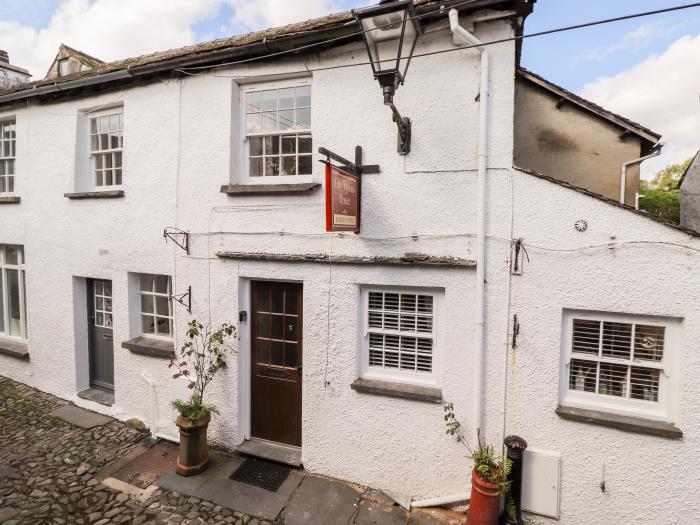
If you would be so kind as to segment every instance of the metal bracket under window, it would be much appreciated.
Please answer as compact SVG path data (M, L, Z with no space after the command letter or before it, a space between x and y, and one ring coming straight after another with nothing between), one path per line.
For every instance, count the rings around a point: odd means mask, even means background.
M191 286L188 286L188 290L186 293L175 295L170 293L170 299L177 302L183 306L187 307L187 312L191 314Z
M189 233L174 227L166 227L163 231L163 235L166 240L166 244L168 239L172 240L175 244L185 251L188 256L189 254Z

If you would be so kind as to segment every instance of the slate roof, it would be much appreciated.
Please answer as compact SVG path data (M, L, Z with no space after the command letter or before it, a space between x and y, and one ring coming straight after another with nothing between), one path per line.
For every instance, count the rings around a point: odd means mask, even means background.
M661 135L644 126L621 115L617 114L549 81L542 77L520 66L517 70L517 75L521 78L525 79L576 105L593 113L633 133L649 143L649 145L654 145L661 139Z
M0 96L18 92L30 91L42 86L59 85L68 82L120 71L135 71L142 68L165 70L197 64L207 64L212 65L223 61L224 52L236 50L245 52L251 59L260 58L269 53L264 49L281 40L291 40L292 47L297 47L303 43L293 45L305 36L316 37L317 41L325 37L324 32L340 29L343 34L335 44L345 43L350 40L360 38L357 34L358 29L351 12L347 11L280 27L219 39L204 43L154 53L97 65L93 69L64 76L60 81L53 79L43 79L0 91ZM473 0L467 4L462 0L413 0L418 14L431 15L427 18L447 17L446 12L441 10L442 7L449 8L453 6L462 11L471 11L488 8L514 8L525 17L530 12L535 0Z

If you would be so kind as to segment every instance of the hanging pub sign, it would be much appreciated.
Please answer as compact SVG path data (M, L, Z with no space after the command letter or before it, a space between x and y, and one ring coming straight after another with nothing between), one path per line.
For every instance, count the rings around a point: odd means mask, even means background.
M331 232L349 232L359 233L360 229L360 177L327 163L326 168L326 231Z

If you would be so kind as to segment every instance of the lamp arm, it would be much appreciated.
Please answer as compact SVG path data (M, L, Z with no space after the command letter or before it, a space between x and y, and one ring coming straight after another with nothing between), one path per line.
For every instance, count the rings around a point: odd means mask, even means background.
M384 103L391 109L393 116L393 120L397 125L399 137L398 150L400 154L405 155L410 152L411 132L411 124L410 119L403 117L402 116L396 107L393 102L393 97L385 95L385 99Z

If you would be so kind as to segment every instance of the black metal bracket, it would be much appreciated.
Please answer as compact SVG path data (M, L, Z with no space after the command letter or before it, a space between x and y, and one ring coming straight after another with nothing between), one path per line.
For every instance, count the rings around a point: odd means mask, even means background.
M340 168L344 170L359 176L365 174L380 174L380 165L362 165L362 148L357 145L355 163L323 147L319 147L318 152L326 157L326 159L320 162L330 163L330 159L334 160L340 164ZM360 152L359 157L359 164L357 155L358 147Z
M393 116L393 121L397 124L398 132L398 139L397 150L400 155L406 155L410 152L411 146L411 119L402 116L396 107L393 102L393 97L385 98L385 104L391 109Z
M163 231L163 237L167 240L169 239L186 252L187 255L189 255L189 233L174 227L166 227ZM178 240L179 237L183 240Z
M170 299L177 302L183 306L187 308L187 312L191 314L191 286L188 286L188 291L185 293L176 295L172 294L170 295Z

